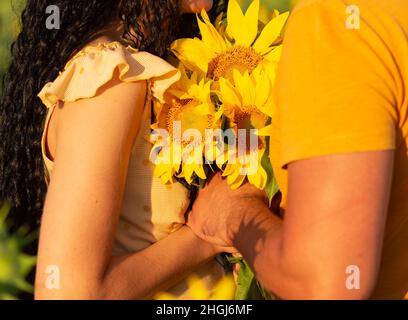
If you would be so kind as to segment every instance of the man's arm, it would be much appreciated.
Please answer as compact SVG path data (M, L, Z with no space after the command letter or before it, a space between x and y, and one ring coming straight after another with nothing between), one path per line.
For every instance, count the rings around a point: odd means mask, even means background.
M243 255L267 289L286 299L364 299L369 297L375 285L380 260L384 226L389 197L393 164L393 151L381 151L328 156L289 163L289 186L286 212L284 221L272 215L257 191L248 186L238 190L230 190L226 183L220 177L216 177L200 195L195 205L189 224L198 235L217 244L234 245ZM346 286L347 275L346 270L348 266L357 267L360 273L360 290L349 290Z
M287 194L286 209L284 222L272 216L258 194L248 186L232 191L217 177L199 197L189 224L197 234L223 245L235 245L254 268L259 279L272 291L284 298L367 298L373 290L377 274L393 169L393 151L397 146L397 129L401 122L401 115L405 115L401 88L406 87L399 74L402 67L393 52L390 37L391 30L399 30L396 19L382 9L379 1L358 0L355 4L359 6L361 17L361 28L352 29L345 28L347 2L340 0L323 1L309 0L300 2L291 15L284 36L284 45L275 86L276 104L275 114L272 124L277 130L271 141L270 154L277 172L282 165L287 165L289 177ZM361 276L360 290L347 290L346 283L348 266L358 266ZM207 209L208 218L203 208Z

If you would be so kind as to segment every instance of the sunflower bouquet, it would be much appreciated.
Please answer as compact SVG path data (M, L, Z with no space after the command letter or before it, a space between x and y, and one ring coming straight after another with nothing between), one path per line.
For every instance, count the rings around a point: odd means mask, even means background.
M184 183L199 188L205 185L206 180L213 171L221 171L231 188L237 189L246 181L261 190L265 190L270 201L278 190L269 158L269 140L274 109L272 94L275 82L276 71L282 48L281 34L289 13L281 14L274 9L270 22L263 23L259 20L260 4L259 0L253 0L244 14L237 0L229 0L226 18L221 14L213 24L205 11L196 17L201 37L178 39L171 46L171 50L178 60L181 79L167 91L164 101L155 103L155 121L151 138L153 145L150 158L155 165L154 175L166 184L182 179ZM252 272L243 259L231 257L230 262L240 264L236 299L269 298L254 277Z

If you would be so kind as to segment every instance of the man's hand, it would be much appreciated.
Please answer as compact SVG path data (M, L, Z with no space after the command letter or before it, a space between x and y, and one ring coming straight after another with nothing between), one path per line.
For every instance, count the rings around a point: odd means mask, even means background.
M221 174L216 174L207 185L204 189L200 190L199 194L195 202L187 223L197 236L216 245L228 247L232 247L234 236L238 233L241 223L252 218L248 215L253 215L257 213L246 209L252 207L253 202L262 203L266 201L264 192L257 189L249 184L246 184L236 190L232 190L225 180L221 176Z

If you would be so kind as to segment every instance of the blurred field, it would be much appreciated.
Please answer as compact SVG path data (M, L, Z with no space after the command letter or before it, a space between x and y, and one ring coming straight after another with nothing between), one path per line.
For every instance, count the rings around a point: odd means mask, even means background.
M24 4L24 0L2 0L0 3L0 78L2 78L7 68L9 61L9 56L10 46L13 40L16 36L18 32L19 28L19 15L21 11Z
M294 0L261 0L261 5L265 7L270 10L275 9L276 9L282 12L283 11L287 11L291 6L293 2L294 4ZM239 0L240 3L243 4L243 7L247 6L248 4L252 2L252 0Z

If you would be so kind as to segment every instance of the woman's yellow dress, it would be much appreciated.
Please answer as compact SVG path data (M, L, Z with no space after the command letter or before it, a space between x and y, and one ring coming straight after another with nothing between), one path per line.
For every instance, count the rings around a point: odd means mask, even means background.
M153 98L162 100L165 90L180 78L179 71L162 59L147 52L141 52L116 42L94 46L87 46L72 58L67 64L65 68L55 80L45 85L39 95L43 103L48 109L42 140L42 152L48 181L52 174L53 160L47 153L47 132L51 115L59 102L70 102L95 96L98 89L111 80L114 72L118 71L121 80L125 82L148 81L148 92L141 125L132 150L123 202L115 239L113 255L126 254L139 251L164 238L179 228L184 222L184 215L189 205L188 192L181 184L176 183L171 186L164 186L159 179L153 176L153 166L149 159L151 144L147 141L150 134L151 112L151 102ZM223 268L214 260L197 269L193 273L205 282L210 290L214 287L216 282L224 275ZM190 298L185 280L168 291L180 298Z

